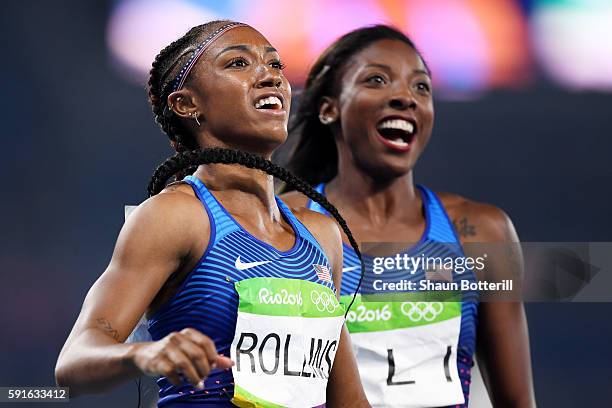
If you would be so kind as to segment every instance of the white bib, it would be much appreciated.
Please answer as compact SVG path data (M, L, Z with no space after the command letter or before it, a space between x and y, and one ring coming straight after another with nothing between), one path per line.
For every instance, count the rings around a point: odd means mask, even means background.
M240 297L235 335L230 350L231 358L236 364L232 369L235 383L233 404L243 407L317 407L325 404L327 383L338 345L342 325L344 321L344 310L330 288L317 283L296 279L258 277L243 280L234 284Z
M457 349L461 319L461 302L436 302L416 301L394 302L363 302L359 294L347 316L347 323L365 392L369 401L373 407L435 407L465 403L457 367Z

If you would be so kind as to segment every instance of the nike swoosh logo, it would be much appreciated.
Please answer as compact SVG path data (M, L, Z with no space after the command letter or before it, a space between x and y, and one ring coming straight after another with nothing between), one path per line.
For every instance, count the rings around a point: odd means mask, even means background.
M235 263L235 267L239 270L244 270L258 266L266 264L272 262L271 260L262 261L250 262L241 262L240 255L236 258Z
M360 268L359 266L353 266L349 267L344 267L342 270L343 274L345 272L349 272Z

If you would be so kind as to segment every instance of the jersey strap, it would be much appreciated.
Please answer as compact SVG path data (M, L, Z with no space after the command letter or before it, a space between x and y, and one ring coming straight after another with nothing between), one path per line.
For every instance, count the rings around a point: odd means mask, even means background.
M329 215L329 214L320 204L315 201L311 199L309 199L307 203L307 208L313 211L318 212L325 215ZM325 183L321 183L315 187L315 190L319 193L323 195L325 195L324 189L325 187Z
M202 203L209 217L211 228L211 237L209 246L217 244L223 237L241 228L233 221L233 219L210 192L200 179L192 175L188 175L182 180L191 185L199 199Z

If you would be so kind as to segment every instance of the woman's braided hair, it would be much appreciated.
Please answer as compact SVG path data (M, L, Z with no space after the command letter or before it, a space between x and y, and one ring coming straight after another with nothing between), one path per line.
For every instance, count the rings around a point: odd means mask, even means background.
M192 28L183 36L165 47L155 58L153 62L147 87L148 97L156 122L164 133L169 137L172 148L178 152L182 152L199 148L197 141L182 124L181 120L168 105L167 100L169 95L173 90L173 84L175 77L194 51L201 40L222 25L231 22L227 20L215 20ZM175 179L182 179L186 174L191 174L195 171L195 167L189 167L175 175Z
M317 202L333 216L345 233L360 260L361 256L358 246L346 222L335 207L322 195L303 180L295 176L285 169L260 156L237 150L219 148L201 149L196 139L168 106L167 99L172 90L173 81L179 71L194 51L201 40L222 25L231 21L221 20L206 23L192 28L183 36L166 47L158 54L153 62L148 83L148 96L156 121L162 130L169 138L172 146L177 152L174 156L170 157L155 170L148 187L149 196L158 194L170 179L181 180L188 174L192 174L199 165L216 163L227 164L238 164L250 168L259 169L277 178ZM355 296L347 308L347 313L355 299ZM362 261L362 277L364 272L364 267Z

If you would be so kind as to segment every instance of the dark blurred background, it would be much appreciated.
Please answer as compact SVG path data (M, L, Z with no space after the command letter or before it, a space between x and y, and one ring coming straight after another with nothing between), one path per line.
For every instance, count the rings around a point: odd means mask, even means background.
M68 0L3 2L1 17L3 62L0 68L2 133L6 152L0 164L5 179L0 207L2 220L0 308L0 386L52 386L55 360L76 318L87 290L108 264L123 218L123 205L143 202L152 170L171 153L167 139L154 124L144 91L145 70L124 59L132 49L135 55L147 47L157 50L187 29L195 18L227 16L250 22L271 38L295 38L287 24L300 25L293 19L275 20L291 6L272 2L138 1L113 2ZM408 7L411 16L422 12L429 31L410 24L413 18L393 22L410 33L414 26L415 39L431 62L436 81L436 124L431 142L417 168L417 181L437 190L446 190L502 207L511 217L523 241L612 241L610 202L612 198L612 122L612 45L612 29L595 31L598 49L584 32L603 17L612 22L612 8L606 1L493 1L493 10L482 1L440 1L436 10L417 0L405 2L384 2L386 7ZM606 303L527 304L535 388L540 407L608 406L611 383L612 304ZM384 21L380 14L367 14L374 1L352 2L336 1L337 8L350 7L355 21L332 24L325 42L310 48L311 58L337 35L366 23ZM136 386L131 382L108 395L76 398L68 405L78 407L137 406ZM465 50L443 50L427 37L437 26L452 43L447 31L466 36ZM161 40L155 11L184 24ZM296 59L289 74L297 90L308 63ZM515 21L507 34L492 34L486 30L503 21ZM492 54L468 49L480 40ZM436 24L436 11L442 21L459 22L457 28ZM477 17L462 32L464 13ZM469 66L453 66L463 54ZM281 57L295 42L280 45ZM568 7L575 7L573 18L564 17ZM121 17L118 13L130 7L131 14ZM443 59L454 51L459 58ZM160 43L142 45L151 38ZM314 22L302 30L315 30ZM202 15L189 12L198 7ZM477 27L485 27L481 38ZM140 24L140 31L128 32ZM154 53L143 58L152 61Z

